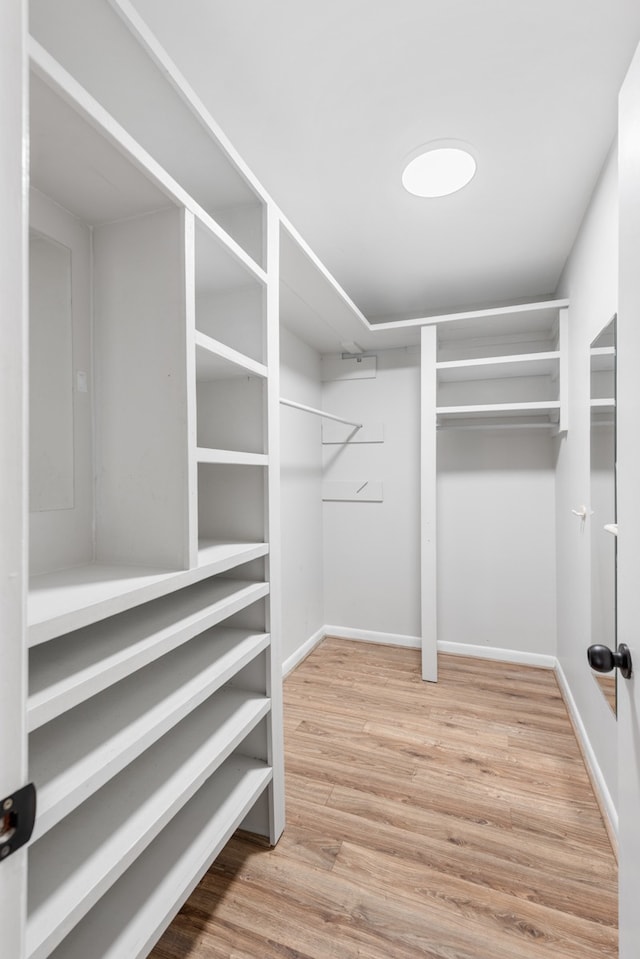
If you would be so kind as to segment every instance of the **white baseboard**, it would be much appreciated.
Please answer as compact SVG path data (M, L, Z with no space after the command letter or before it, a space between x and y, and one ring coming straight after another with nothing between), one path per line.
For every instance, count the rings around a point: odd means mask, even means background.
M335 625L324 625L324 636L331 636L342 639L353 640L371 643L416 648L421 648L421 638L416 636L357 629Z
M589 776L607 828L614 852L617 857L618 814L580 715L569 685L560 662L556 660L555 671L563 699L567 708Z
M555 656L502 648L441 641L437 641L438 652L456 655L487 659L509 663L519 664L551 669L555 668L557 660Z
M285 660L282 665L283 677L285 677L310 654L313 650L322 640L327 635L326 631L326 627L322 627L314 634Z

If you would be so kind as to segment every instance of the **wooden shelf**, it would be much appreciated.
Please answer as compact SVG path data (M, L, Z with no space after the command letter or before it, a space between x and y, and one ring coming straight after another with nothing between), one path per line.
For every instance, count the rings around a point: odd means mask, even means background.
M206 449L199 446L196 450L197 463L210 464L252 466L268 466L268 455L264 454L225 450L213 449Z
M60 570L32 577L28 600L29 646L33 646L124 611L255 559L269 551L265 543L216 541L211 539L201 551L198 568L180 571L134 566L115 566L96 564Z
M67 819L30 849L27 937L27 956L31 959L44 959L51 951L134 861L268 712L270 703L265 697L235 689L224 690L207 702ZM182 827L180 823L175 827L180 834Z
M199 381L216 380L230 377L251 375L267 378L267 367L209 336L196 330L195 334L196 354L196 379Z
M35 647L31 652L29 668L28 729L32 731L138 670L266 595L269 590L268 584L223 579L212 581L207 580L179 592L92 625L55 641Z
M437 377L440 382L455 382L530 376L558 375L560 351L551 351L547 353L524 354L441 362L436 363Z
M179 828L166 828L112 887L86 918L67 937L50 959L145 959L155 942L271 780L271 769L259 761L233 755L202 787L180 813Z
M134 760L231 678L269 645L270 635L232 628L214 627L192 641L70 711L30 735L30 776L38 788L38 813L34 833L35 838L42 835Z

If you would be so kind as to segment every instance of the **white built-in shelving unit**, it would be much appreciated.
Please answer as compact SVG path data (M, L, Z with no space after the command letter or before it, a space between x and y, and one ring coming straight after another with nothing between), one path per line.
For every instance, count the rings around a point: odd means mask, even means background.
M422 673L424 680L437 680L438 617L437 612L437 544L438 430L543 430L552 435L562 435L568 428L567 408L568 324L568 300L556 299L545 301L427 318L407 322L421 325L421 594L422 620Z
M31 233L38 245L30 276L34 304L50 279L47 249L68 251L70 310L72 389L59 403L60 421L34 422L30 548L28 742L30 778L37 788L38 812L30 847L25 959L143 958L234 830L240 826L276 842L284 826L278 544L278 221L272 204L126 0L49 3L33 0L30 11ZM54 427L70 440L70 463L40 465L39 448ZM35 319L32 326L36 357L46 353Z
M28 41L30 146L24 153L30 189L31 394L51 398L31 407L28 646L29 685L26 709L29 773L38 793L37 819L28 851L28 894L23 959L142 959L238 826L277 842L284 825L280 634L279 429L278 323L290 324L322 352L415 344L423 328L423 632L435 652L435 530L436 418L440 427L544 426L558 433L566 429L566 302L557 302L390 324L369 324L262 188L127 0L30 0ZM47 311L54 298L63 336L46 340Z
M567 309L562 300L554 303L530 304L513 312L442 323L437 326L436 374L437 378L436 414L440 428L525 427L550 428L557 433L566 430L566 363Z

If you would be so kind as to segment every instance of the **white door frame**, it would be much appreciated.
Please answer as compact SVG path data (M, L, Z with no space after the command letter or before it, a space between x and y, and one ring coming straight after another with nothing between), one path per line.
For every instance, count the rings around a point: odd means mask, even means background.
M638 377L640 366L640 51L638 47L621 92L619 119L619 302L617 336L617 470L619 535L618 540L618 641L630 647L635 673L629 681L618 676L619 855L620 923L620 959L636 959L640 940L640 710L640 385Z
M26 709L26 646L25 642L27 537L26 530L27 465L25 448L27 335L26 310L27 299L26 254L27 232L27 195L24 165L26 154L26 11L22 0L2 0L0 6L0 205L0 425L0 798L7 797L26 784L27 770ZM1 947L3 955L23 959L26 918L26 847L0 862L0 913Z

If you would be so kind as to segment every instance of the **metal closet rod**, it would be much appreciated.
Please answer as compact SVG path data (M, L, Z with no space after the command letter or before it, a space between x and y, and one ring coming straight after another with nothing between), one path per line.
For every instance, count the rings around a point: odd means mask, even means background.
M280 404L304 411L324 418L329 419L352 426L358 429L362 428L363 423L359 423L331 414L327 413L321 410L280 397Z

